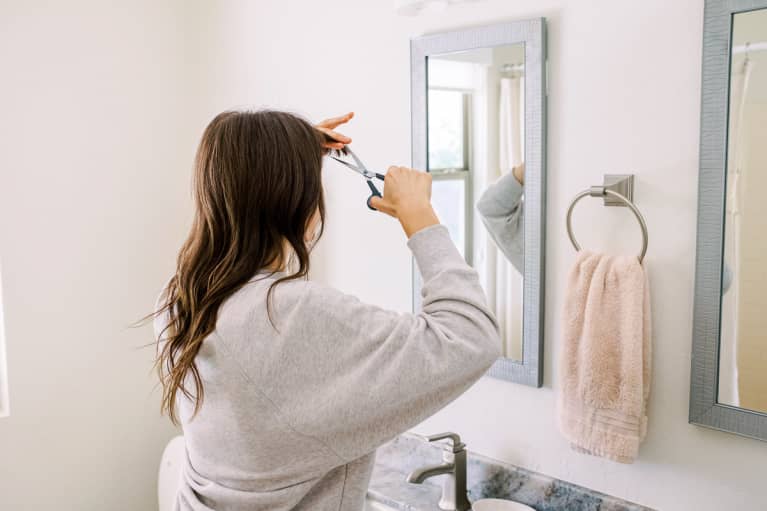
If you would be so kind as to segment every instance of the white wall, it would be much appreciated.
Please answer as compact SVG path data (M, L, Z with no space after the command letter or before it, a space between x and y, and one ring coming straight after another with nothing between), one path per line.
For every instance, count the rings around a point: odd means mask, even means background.
M160 417L152 348L140 348L152 340L149 328L129 329L131 323L151 311L157 292L170 273L189 220L189 177L194 148L206 119L196 104L201 93L197 57L199 11L184 0L116 2L89 1L47 2L5 0L0 5L0 244L10 380L11 416L0 419L0 508L4 511L44 510L83 511L156 509L155 485L159 459L165 442L175 431Z
M541 15L548 18L551 71L546 307L545 388L534 389L485 378L459 400L415 429L421 433L458 430L475 451L664 510L762 509L767 501L763 472L767 454L767 444L687 424L698 153L702 22L701 0L618 2L587 0L486 0L417 18L396 17L391 1L338 0L330 2L229 2L240 27L246 27L242 42L229 31L231 71L248 85L221 103L264 105L301 111L316 119L351 109L359 114L348 131L365 163L379 168L409 162L409 38L427 32ZM625 466L572 453L556 430L554 411L557 383L554 372L561 329L559 321L566 273L574 255L564 230L564 215L571 196L590 185L600 183L604 172L634 172L637 177L636 201L645 215L651 235L647 265L651 273L655 338L654 376L649 435L637 464ZM326 171L329 208L327 233L318 250L317 276L367 300L401 310L410 309L410 259L398 225L365 209L366 185L349 172L330 166ZM628 211L602 208L597 201L585 201L576 212L575 227L583 245L614 250L638 250L640 234Z
M4 309L2 301L2 268L0 268L0 418L7 417L10 412L10 406L8 394L7 364L6 359L5 332Z

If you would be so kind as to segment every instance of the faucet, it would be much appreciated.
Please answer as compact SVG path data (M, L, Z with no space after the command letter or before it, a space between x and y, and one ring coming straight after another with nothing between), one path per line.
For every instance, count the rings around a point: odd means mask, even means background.
M466 483L467 451L458 434L449 432L424 437L429 443L445 439L450 441L443 452L443 463L438 465L424 467L412 471L407 478L407 483L422 484L426 479L440 475L448 474L450 476L443 480L442 495L439 504L440 509L448 511L471 511L471 505L468 499Z

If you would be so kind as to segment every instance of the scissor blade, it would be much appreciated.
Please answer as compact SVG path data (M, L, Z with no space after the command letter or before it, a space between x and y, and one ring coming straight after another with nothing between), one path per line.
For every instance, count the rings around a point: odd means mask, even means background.
M362 174L367 178L371 180L375 178L384 181L385 175L381 174L368 170L366 166L362 162L356 155L348 145L345 148L348 155L350 155L354 160Z
M368 179L372 179L377 176L373 173L365 169L360 168L353 164L342 159L338 158L334 156L329 157L344 165Z
M363 171L367 173L369 173L369 171L367 171L366 167L362 162L356 155L349 146L346 146L346 151L349 156L351 156L358 168Z
M363 171L353 164L350 163L340 158L334 156L330 156L330 158L334 159L336 161L361 174L363 174Z

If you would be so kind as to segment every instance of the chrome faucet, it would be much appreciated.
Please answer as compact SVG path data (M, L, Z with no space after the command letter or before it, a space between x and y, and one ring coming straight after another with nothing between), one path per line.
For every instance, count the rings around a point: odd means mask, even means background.
M450 441L443 452L443 463L438 465L424 467L415 470L408 475L407 479L408 483L420 484L430 477L446 474L450 476L443 480L442 494L439 504L440 509L448 511L471 511L471 505L468 499L466 482L467 462L467 453L465 449L465 445L457 434L449 432L425 437L430 442L446 439Z

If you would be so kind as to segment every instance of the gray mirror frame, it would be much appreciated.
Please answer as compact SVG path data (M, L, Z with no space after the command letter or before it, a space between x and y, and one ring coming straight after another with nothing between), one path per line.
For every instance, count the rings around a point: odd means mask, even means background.
M720 336L722 271L723 257L725 192L726 174L732 17L734 13L767 8L767 0L706 0L704 20L699 184L694 315L689 416L690 423L767 441L767 414L718 403L719 345Z
M540 388L543 378L543 344L545 241L546 98L547 94L546 67L546 31L545 18L509 22L418 37L411 40L412 167L426 170L427 157L427 56L479 48L524 43L525 49L525 202L524 232L525 256L523 302L523 361L499 358L486 374L497 378ZM413 260L413 311L419 310L421 305L421 277Z

